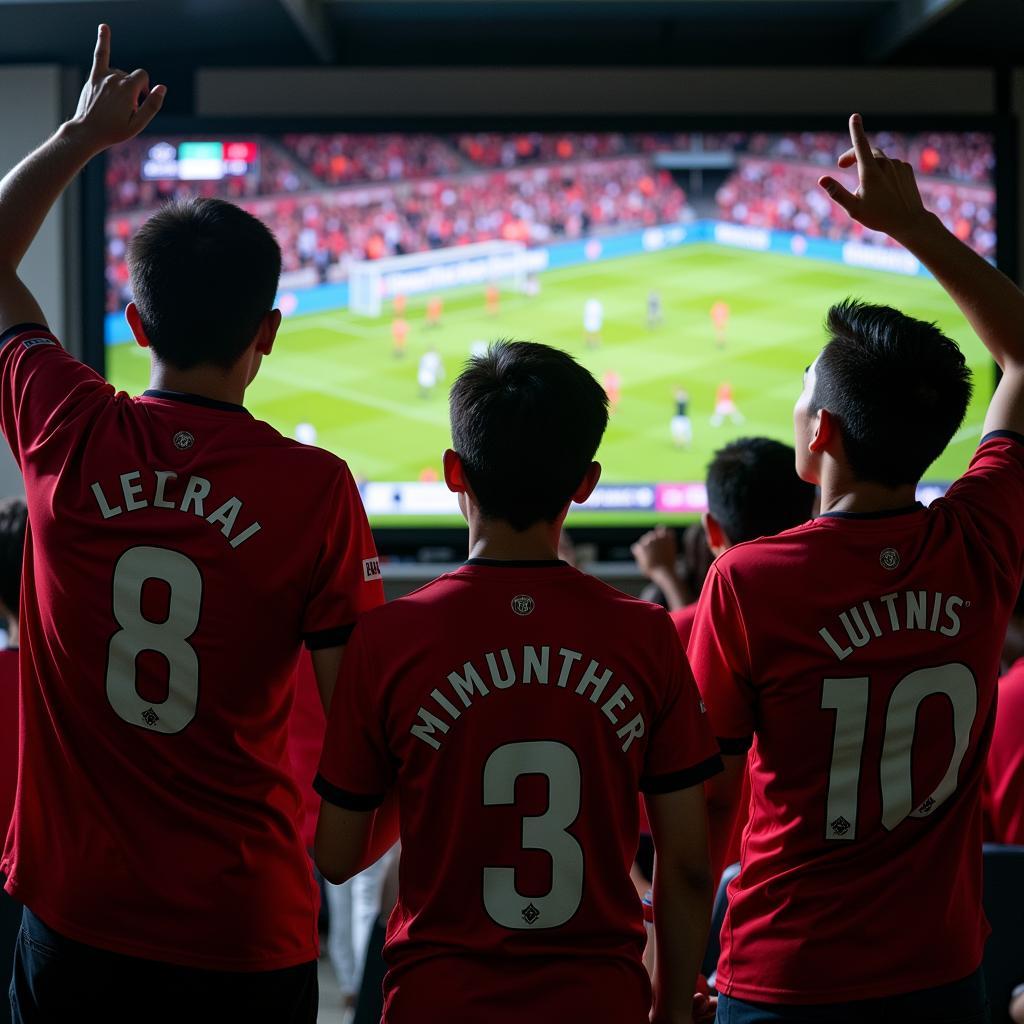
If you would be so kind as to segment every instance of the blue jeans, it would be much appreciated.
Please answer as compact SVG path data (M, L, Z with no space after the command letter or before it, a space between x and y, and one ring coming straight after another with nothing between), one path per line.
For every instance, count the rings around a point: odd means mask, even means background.
M794 1005L750 1002L722 995L719 999L716 1024L911 1024L989 1024L990 1020L984 977L980 968L974 974L951 984L890 997L830 1004Z
M52 930L26 908L16 948L10 995L13 1024L35 1024L90 1020L113 1024L144 1021L148 1024L198 1024L209 1021L243 1021L247 1024L315 1024L318 1006L317 966L316 961L281 970L257 972L210 971L132 957L77 943Z

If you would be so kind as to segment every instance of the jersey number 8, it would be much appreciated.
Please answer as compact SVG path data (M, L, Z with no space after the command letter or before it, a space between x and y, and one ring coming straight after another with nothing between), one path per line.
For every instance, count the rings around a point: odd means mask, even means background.
M199 568L185 555L169 549L140 546L125 551L116 564L113 579L113 614L120 628L109 641L106 677L106 693L112 708L126 722L153 732L172 734L182 731L195 717L199 692L199 663L197 654L188 641L199 625L203 585ZM145 650L163 655L168 667L166 699L159 702L148 701L137 690L137 658ZM168 612L165 620L158 622L144 618L142 611L142 594L145 583L150 579L163 581L168 587Z

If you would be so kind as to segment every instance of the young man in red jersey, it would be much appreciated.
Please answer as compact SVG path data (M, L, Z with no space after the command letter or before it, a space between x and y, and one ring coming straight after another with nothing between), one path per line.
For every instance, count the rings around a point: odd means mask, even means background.
M385 1020L391 1024L545 1021L690 1022L696 973L705 943L710 896L703 783L721 764L685 660L665 611L619 593L556 558L560 529L571 502L586 500L601 472L593 458L607 422L607 398L595 379L565 353L535 343L500 342L469 364L450 394L453 449L444 454L445 477L470 525L470 559L463 568L362 619L348 651L328 727L318 784L324 800L317 834L317 862L328 879L348 878L367 857L372 809L397 790L402 842L400 901L389 922ZM638 835L638 790L646 793L659 861L655 881L659 959L652 1015L649 979L641 961L645 938L640 901L629 875Z
M793 448L766 437L747 437L731 442L716 451L707 469L705 480L708 509L701 520L710 551L716 557L733 545L777 533L803 523L812 516L816 488L799 478L795 471ZM675 531L660 525L643 535L631 548L640 571L663 591L684 650L689 642L698 602L685 603L684 585L678 570L678 548Z
M1021 724L1024 720L1024 590L1021 591L1007 633L1003 652L1007 670L999 680L998 693L998 707L988 762L985 792L985 831L987 841L1013 845L1024 845L1024 739L1021 732Z
M904 1020L970 1024L988 1019L980 964L987 930L981 904L981 788L989 742L1003 634L1021 584L1024 540L1024 294L923 210L911 167L872 151L856 114L850 124L854 148L839 161L860 171L856 195L826 176L821 184L858 222L892 236L918 257L956 301L1004 371L987 413L982 441L966 474L928 509L915 502L916 484L960 427L971 395L970 374L959 348L934 327L887 308L846 301L828 313L829 341L807 372L794 412L798 472L821 487L822 515L804 526L732 549L715 561L704 587L688 653L727 761L728 782L738 791L750 743L750 814L722 938L719 1016L725 1023Z
M272 308L280 266L279 248L263 225L232 205L211 199L164 207L139 230L128 251L134 297L127 314L137 340L151 351L152 389L132 400L63 350L16 271L50 207L84 164L110 146L133 136L157 113L164 94L141 69L129 74L109 68L110 31L100 26L92 70L74 118L0 181L0 424L24 473L29 516L21 622L22 752L15 811L0 865L8 892L26 905L11 995L15 1020L229 1018L278 1022L316 1019L316 894L299 827L300 799L285 746L294 667L303 638L313 653L326 702L344 644L359 612L383 600L373 545L353 478L339 458L283 437L243 409L243 395L273 343L281 314Z

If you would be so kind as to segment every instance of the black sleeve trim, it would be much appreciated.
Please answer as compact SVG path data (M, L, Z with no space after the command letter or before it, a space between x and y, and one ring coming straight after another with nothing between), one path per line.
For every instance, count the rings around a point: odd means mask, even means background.
M669 793L695 786L724 771L724 765L719 754L715 754L704 761L689 768L668 774L641 778L639 788L645 794L656 795Z
M1000 438L1006 438L1014 440L1018 442L1024 444L1024 435L1015 431L1009 430L996 430L988 433L982 438L979 446L984 444L990 440Z
M753 736L745 736L747 737L730 738L716 737L722 755L729 756L733 756L745 754L752 746Z
M367 812L375 810L383 804L386 795L373 795L357 794L340 788L329 782L318 772L313 783L314 790L325 800L343 809L358 812Z
M18 335L28 333L41 333L56 339L52 332L46 325L31 322L17 324L3 331L0 335L0 348Z
M354 623L344 626L303 634L303 640L307 648L311 651L346 645L355 627Z

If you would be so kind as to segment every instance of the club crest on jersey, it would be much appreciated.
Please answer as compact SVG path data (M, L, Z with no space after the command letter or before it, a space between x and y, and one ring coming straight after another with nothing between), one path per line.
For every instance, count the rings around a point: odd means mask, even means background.
M522 910L521 915L526 923L530 925L534 924L540 917L541 913L532 902Z
M363 560L364 581L369 582L381 579L382 574L378 557Z
M190 449L194 446L195 438L192 433L186 430L180 430L172 437L172 442L177 449L183 451Z
M891 571L896 569L900 564L900 556L897 550L891 547L884 548L880 555L880 564L887 570Z
M535 607L535 601L530 595L518 595L512 599L511 604L512 609L517 615L525 617L531 614Z

